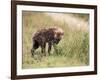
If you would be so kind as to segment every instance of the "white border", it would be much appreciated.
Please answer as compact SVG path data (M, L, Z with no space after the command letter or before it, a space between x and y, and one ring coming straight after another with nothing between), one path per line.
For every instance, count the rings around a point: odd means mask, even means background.
M53 7L49 7L33 6L17 5L17 75L26 75L35 74L39 74L54 73L62 73L66 72L64 73L75 72L79 72L90 71L94 71L94 10L92 9L86 9L70 8L63 8ZM89 66L75 67L69 67L65 68L67 67L59 68L50 68L34 69L22 69L22 10L37 11L42 11L57 12L62 12L77 13L86 13L90 14L90 21L89 19L90 23L89 21L90 25L89 27L90 33L90 43L93 43L91 44L90 45L90 50L89 48L90 52L90 57L89 61L90 65Z

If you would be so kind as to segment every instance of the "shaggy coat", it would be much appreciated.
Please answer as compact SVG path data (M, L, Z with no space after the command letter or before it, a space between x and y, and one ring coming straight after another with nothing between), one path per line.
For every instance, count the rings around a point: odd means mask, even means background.
M34 35L32 39L33 43L33 45L31 51L32 55L34 55L34 51L38 48L41 47L41 52L44 53L45 51L46 43L48 43L48 53L50 53L52 45L58 44L59 42L62 38L64 33L62 29L58 28L49 28L47 29L42 29L37 31Z

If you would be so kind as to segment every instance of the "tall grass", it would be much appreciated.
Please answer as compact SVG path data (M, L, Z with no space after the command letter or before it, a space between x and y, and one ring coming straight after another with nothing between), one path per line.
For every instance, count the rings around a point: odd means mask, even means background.
M75 27L74 29L70 28L70 27L65 21L61 21L63 22L53 20L50 16L46 15L46 13L23 11L23 13L21 14L23 14L22 18L23 22L23 59L22 68L32 68L49 67L62 67L67 66L65 67L70 66L79 66L88 65L89 63L89 32L87 31L83 31L79 29L75 29ZM46 28L52 27L53 26L57 26L63 29L64 31L64 36L63 38L58 45L54 45L54 46L51 52L51 55L49 56L44 57L41 52L41 50L40 48L36 50L34 54L35 54L35 57L31 57L31 51L30 51L32 47L32 40L33 34L39 29L47 27ZM48 44L46 47L47 48ZM48 55L47 51L46 52ZM76 26L72 26L74 27Z

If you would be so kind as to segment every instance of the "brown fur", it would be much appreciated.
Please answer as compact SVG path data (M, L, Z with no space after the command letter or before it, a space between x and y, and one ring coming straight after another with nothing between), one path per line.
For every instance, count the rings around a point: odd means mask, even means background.
M46 29L42 29L38 31L34 34L33 39L32 37L33 43L32 50L31 51L32 55L34 55L34 51L38 48L39 48L40 45L42 51L40 52L44 53L45 51L46 43L48 43L48 53L50 53L52 45L57 44L58 44L60 40L61 40L64 33L62 30L63 29L57 28L50 28Z

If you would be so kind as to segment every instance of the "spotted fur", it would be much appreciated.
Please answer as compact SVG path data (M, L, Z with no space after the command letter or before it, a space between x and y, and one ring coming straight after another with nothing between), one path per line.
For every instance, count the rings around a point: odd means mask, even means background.
M62 38L64 33L62 29L55 27L54 28L50 28L46 29L46 28L39 30L35 33L32 39L33 43L33 45L31 51L32 55L34 55L34 51L38 48L41 47L41 52L44 53L45 53L46 42L47 44L48 42L48 53L50 53L52 46L59 43L59 42Z

